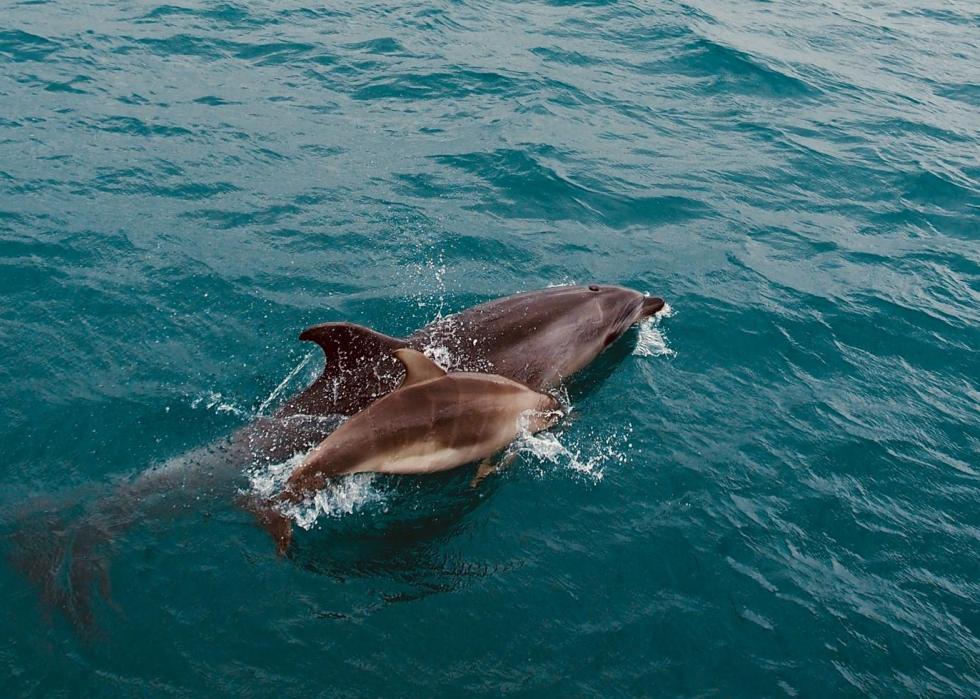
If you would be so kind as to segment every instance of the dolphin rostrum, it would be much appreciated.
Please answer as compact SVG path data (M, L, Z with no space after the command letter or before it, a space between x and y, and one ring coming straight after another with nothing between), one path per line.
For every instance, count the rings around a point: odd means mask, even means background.
M447 470L491 456L506 447L525 429L533 433L551 427L561 414L557 400L499 375L462 372L447 373L421 353L407 348L395 350L394 357L404 366L405 378L401 386L354 416L313 449L288 480L282 493L269 502L253 504L261 522L276 539L278 551L283 554L291 543L291 520L279 511L283 505L302 502L324 488L329 478L359 472L376 472L394 474L421 474Z
M449 371L494 373L538 390L548 389L586 366L634 324L661 311L666 302L624 287L591 285L554 287L494 300L438 320L401 340L352 323L327 323L307 328L299 338L320 344L326 356L326 365L319 379L281 406L280 414L354 414L397 387L404 374L400 364L393 358L393 351L402 347L439 354Z

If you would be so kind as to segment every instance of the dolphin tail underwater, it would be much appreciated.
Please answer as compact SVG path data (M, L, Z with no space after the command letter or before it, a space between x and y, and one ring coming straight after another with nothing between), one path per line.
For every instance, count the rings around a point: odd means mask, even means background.
M115 482L82 486L56 495L42 495L3 507L0 513L0 541L10 565L38 590L45 612L59 611L79 629L91 632L96 627L94 602L100 599L113 608L109 571L119 537L141 522L198 511L203 501L221 502L238 488L237 470L242 448L229 441L221 441L170 460L130 478L122 478Z
M94 507L85 506L81 514L71 514L79 509L83 496L76 492L56 499L41 497L22 504L4 517L4 524L13 528L4 535L7 560L38 590L44 610L58 610L79 628L91 631L94 627L93 595L113 607L109 571L112 544L116 534L128 526L131 517L110 497L96 498Z
M253 499L246 503L261 524L273 537L280 555L287 553L292 540L292 521L283 511L284 507L302 503L329 485L329 478L361 472L400 474L424 474L447 470L489 457L505 448L525 429L533 433L552 427L563 413L556 399L499 375L464 372L448 373L420 352L406 347L394 351L394 358L403 365L405 377L400 387L355 415L313 449L289 478L282 492L268 501Z

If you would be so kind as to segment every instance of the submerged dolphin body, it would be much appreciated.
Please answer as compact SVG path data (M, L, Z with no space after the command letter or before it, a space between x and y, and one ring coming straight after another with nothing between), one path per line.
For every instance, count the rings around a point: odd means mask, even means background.
M665 304L662 298L650 297L624 287L591 285L557 287L523 293L485 303L427 325L405 339L393 338L352 323L328 323L311 327L302 333L299 339L317 342L323 349L327 359L323 373L313 384L283 405L278 415L299 414L354 414L397 387L405 373L392 354L395 349L408 348L435 354L448 370L498 374L537 390L548 389L586 366L634 324L659 312Z
M556 399L499 375L474 373L447 373L422 354L412 349L396 349L393 356L404 366L405 378L401 386L351 418L308 454L301 466L290 476L283 492L270 503L259 503L254 508L260 520L273 535L280 553L284 553L291 542L291 521L277 509L281 504L302 502L324 488L330 477L361 472L420 474L442 471L491 456L511 443L523 429L535 432L551 427L561 413Z

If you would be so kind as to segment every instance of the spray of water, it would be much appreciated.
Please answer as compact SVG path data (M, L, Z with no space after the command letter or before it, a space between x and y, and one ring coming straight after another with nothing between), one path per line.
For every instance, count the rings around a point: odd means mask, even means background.
M255 410L251 411L236 404L219 392L209 391L198 396L191 401L191 408L197 409L202 407L220 413L230 413L242 418L251 419L265 415L267 410L276 403L291 386L312 381L315 377L311 375L304 375L304 370L309 368L313 358L319 353L312 351L306 354L287 374L284 378L268 396L261 401ZM297 379L302 376L303 382Z
M671 317L675 311L667 303L661 311L641 322L638 327L639 333L638 342L632 353L636 356L648 357L675 356L676 352L669 345L661 325L663 319Z
M427 258L422 262L414 265L415 274L421 280L426 280L426 284L420 284L418 288L424 288L437 290L435 294L419 292L415 295L416 304L421 309L434 312L433 320L442 319L446 314L446 276L447 268L442 253L438 252L435 259Z
M519 425L521 430L517 439L508 451L521 454L533 473L540 477L552 476L557 469L559 473L565 473L596 483L604 478L604 470L608 465L626 463L629 451L632 426L628 425L618 432L602 435L591 433L572 439L566 434L550 431L533 434L527 429L527 417ZM563 404L566 416L571 409L567 404Z
M386 493L380 487L375 473L359 473L338 479L312 497L299 504L288 506L282 512L290 517L302 528L308 530L312 528L320 517L337 518L350 515L362 509L369 504L383 501Z
M263 415L265 410L277 400L279 399L283 392L296 377L310 362L312 358L317 353L311 351L292 369L282 381L259 406L256 411L257 415Z
M348 516L369 504L382 501L385 495L374 473L361 473L336 479L326 488L300 503L285 505L281 508L282 513L288 516L299 526L307 530L313 527L319 517L324 516L330 518ZM295 470L301 466L308 452L300 452L284 462L255 468L248 473L250 494L262 500L267 500L282 492L289 478Z
M208 391L208 392L195 398L191 403L191 408L196 409L202 406L208 410L212 410L218 413L230 413L240 417L246 418L250 416L248 412L226 399L220 392Z

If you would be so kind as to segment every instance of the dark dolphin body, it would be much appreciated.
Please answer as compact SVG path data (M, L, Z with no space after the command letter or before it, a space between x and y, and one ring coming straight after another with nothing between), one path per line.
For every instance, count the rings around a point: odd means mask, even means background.
M391 352L404 347L426 352L448 371L494 373L523 384L536 391L549 389L589 364L601 352L636 323L662 310L665 301L619 286L560 286L524 293L488 302L433 322L404 339L393 338L351 323L328 323L307 328L299 337L319 344L327 355L324 373L309 387L283 405L277 416L298 415L354 414L399 386L405 373Z
M338 416L353 415L401 385L405 371L392 352L405 347L426 353L449 372L493 373L523 384L536 391L547 390L588 365L607 347L638 322L661 311L665 300L622 287L589 285L557 287L522 293L481 304L431 323L404 339L391 337L362 326L344 322L319 324L303 331L299 338L321 345L327 358L323 372L310 386L285 402L272 416L257 419L231 437L230 452L258 460L277 464L321 442L337 426Z

